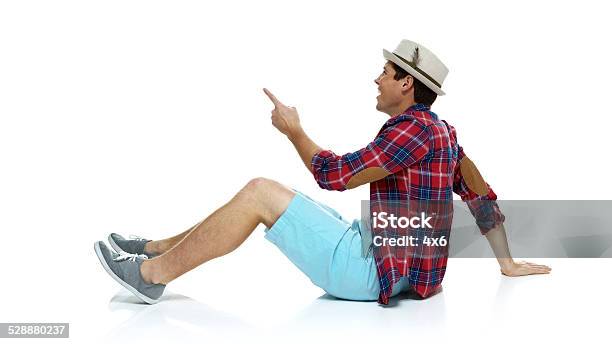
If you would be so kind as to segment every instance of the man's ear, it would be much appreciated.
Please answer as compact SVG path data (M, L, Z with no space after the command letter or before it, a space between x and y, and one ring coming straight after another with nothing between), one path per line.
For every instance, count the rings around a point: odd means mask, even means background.
M413 76L409 75L408 75L403 79L402 86L402 87L404 91L409 91L414 85L414 80Z
M414 87L414 80L413 76L409 75L408 75L403 79L402 86L402 90L403 92L407 92L411 90L410 89Z

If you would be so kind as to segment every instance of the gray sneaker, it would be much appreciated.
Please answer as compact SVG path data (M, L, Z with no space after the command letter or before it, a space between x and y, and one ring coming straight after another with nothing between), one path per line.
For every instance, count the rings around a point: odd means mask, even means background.
M153 304L158 302L163 293L165 288L165 284L151 284L144 281L140 272L140 266L145 259L141 255L125 253L116 255L101 241L95 243L94 248L97 255L103 267L117 282L130 291L146 303Z
M136 236L130 235L129 239L125 238L119 234L115 233L111 233L108 238L109 243L114 250L119 253L127 253L147 256L147 258L152 258L158 255L152 253L148 254L144 252L144 248L147 242L152 241L147 239Z

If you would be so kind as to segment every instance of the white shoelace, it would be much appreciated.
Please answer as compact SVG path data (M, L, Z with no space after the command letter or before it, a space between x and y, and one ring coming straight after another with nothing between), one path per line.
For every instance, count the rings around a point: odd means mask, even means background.
M146 240L146 239L136 235L129 235L129 239L134 240L139 240L143 241Z
M143 254L139 254L123 252L124 253L120 253L115 259L114 257L114 261L122 261L127 260L136 261L137 258L147 259L149 257L148 256Z

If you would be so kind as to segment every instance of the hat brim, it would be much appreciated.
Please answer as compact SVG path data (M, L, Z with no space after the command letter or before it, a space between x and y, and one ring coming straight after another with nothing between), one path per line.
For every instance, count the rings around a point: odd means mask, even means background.
M409 65L405 63L394 54L383 48L383 55L385 59L389 60L397 65L403 69L416 78L426 86L432 90L439 96L445 95L445 92L439 87L429 80L424 76Z

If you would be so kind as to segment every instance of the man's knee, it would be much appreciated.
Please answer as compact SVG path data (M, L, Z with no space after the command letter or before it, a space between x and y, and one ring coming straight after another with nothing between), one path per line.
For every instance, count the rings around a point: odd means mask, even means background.
M240 193L252 201L258 201L260 202L270 197L270 195L274 195L280 189L287 189L283 185L273 180L266 178L262 177L258 177L250 180L242 189Z
M293 190L276 181L267 178L259 177L251 179L241 191L243 195L262 216L262 220L266 225L271 226L287 207L291 200L295 194Z
M247 183L243 189L244 190L248 192L258 192L267 189L271 186L271 184L275 183L273 180L262 177L258 177L252 179Z

